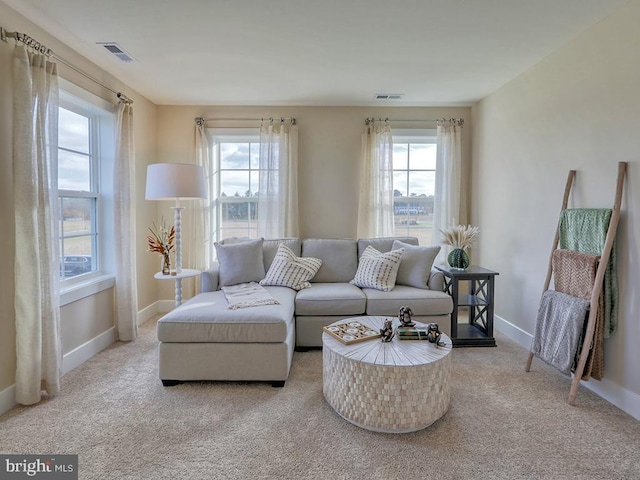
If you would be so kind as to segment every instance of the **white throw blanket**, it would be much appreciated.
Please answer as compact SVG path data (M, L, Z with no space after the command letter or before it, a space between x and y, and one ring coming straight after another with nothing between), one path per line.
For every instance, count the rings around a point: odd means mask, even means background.
M224 286L222 289L229 304L227 309L235 309L258 306L280 304L277 300L271 296L266 289L255 282L251 282L230 286Z

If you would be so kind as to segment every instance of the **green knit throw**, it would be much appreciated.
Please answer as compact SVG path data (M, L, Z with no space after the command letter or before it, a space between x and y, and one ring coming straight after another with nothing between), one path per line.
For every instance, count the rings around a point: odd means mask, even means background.
M576 251L589 254L602 255L606 239L607 232L612 213L612 209L568 209L561 212L559 231L559 248ZM617 324L617 315L618 289L616 273L616 244L614 240L604 278L603 291L605 307L604 317L604 338L611 336L615 331Z

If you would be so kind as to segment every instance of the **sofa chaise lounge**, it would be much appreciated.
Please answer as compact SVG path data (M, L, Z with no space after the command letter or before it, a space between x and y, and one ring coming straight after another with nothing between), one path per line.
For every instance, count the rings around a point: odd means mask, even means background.
M369 239L320 239L228 240L216 245L219 260L201 276L201 292L161 318L156 326L159 343L159 375L165 387L192 380L235 381L269 381L275 386L283 386L288 376L295 348L302 350L322 346L322 327L344 318L370 315L396 317L401 306L410 306L417 321L448 325L453 306L450 296L443 292L443 274L431 267L440 247L420 247L415 237L389 237ZM231 309L222 287L247 282L259 282L268 271L283 244L299 258L320 259L321 265L311 280L309 287L297 290L284 286L270 285L263 287L279 303L246 308ZM357 269L368 246L383 254L402 249L402 259L388 291L354 285L353 280L362 273Z

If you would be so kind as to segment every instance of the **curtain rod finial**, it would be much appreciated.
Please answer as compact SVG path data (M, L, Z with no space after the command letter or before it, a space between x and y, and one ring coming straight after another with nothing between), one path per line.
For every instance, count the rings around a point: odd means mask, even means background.
M124 94L120 92L117 93L117 98L122 102L128 104L133 104L133 101Z

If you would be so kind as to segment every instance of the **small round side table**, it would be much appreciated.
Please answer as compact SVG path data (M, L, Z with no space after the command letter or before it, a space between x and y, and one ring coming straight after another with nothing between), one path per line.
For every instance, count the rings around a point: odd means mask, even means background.
M197 276L201 274L201 270L191 269L182 269L181 273L168 275L159 272L154 275L154 278L161 280L175 280L175 305L177 306L181 305L182 301L182 279Z

